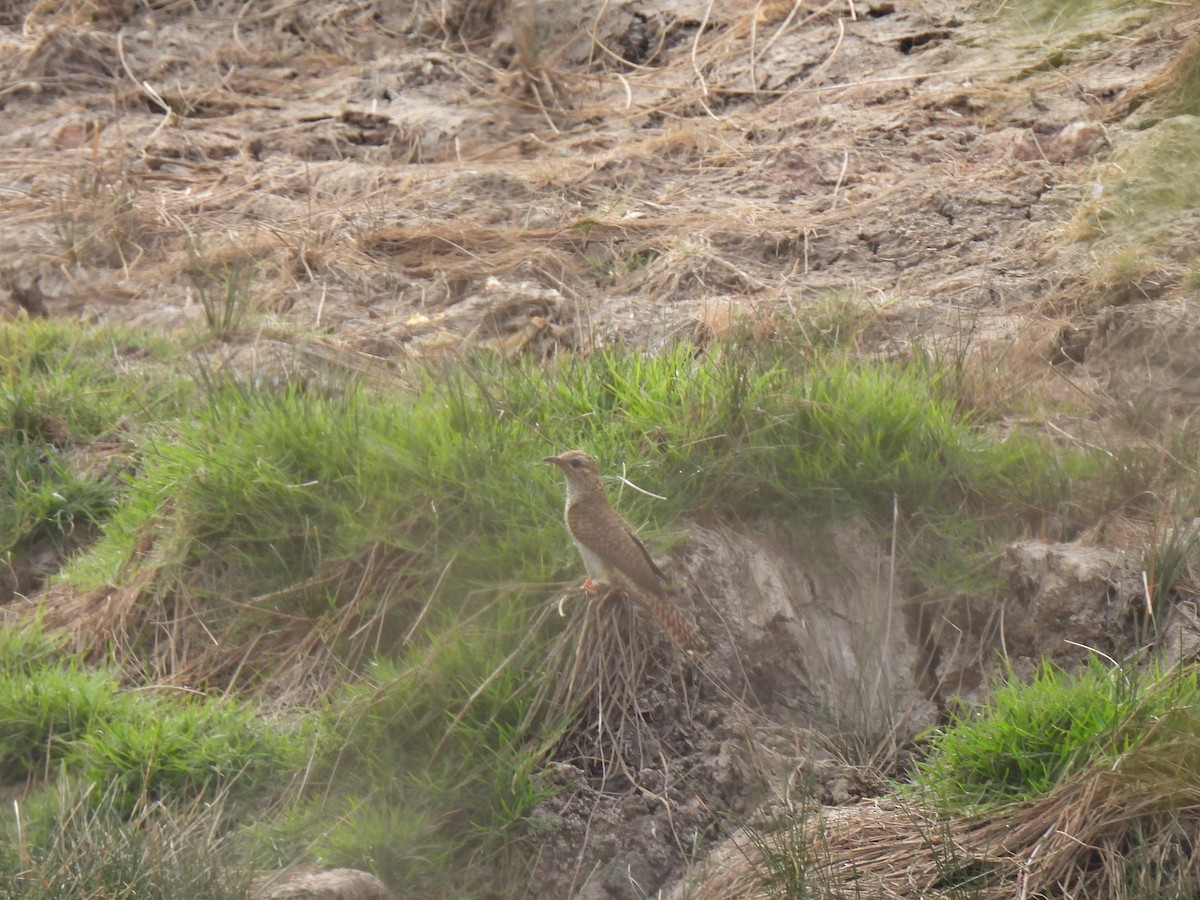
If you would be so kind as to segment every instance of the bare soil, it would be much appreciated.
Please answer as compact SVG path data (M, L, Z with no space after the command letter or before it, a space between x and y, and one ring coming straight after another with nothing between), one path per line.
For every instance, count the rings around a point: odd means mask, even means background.
M1079 204L1101 189L1106 155L1145 123L1139 113L1195 29L1196 8L1183 5L1110 10L1101 29L1080 28L1060 40L986 4L959 0L709 3L680 0L450 0L441 4L270 0L261 3L101 0L48 4L29 1L0 10L0 311L6 316L65 316L220 337L205 352L246 371L290 371L331 361L364 368L444 355L481 342L515 354L628 342L650 347L685 336L702 343L741 323L769 331L790 317L856 308L879 347L970 346L986 392L992 361L1068 393L1084 413L1064 440L1114 433L1155 436L1200 397L1195 336L1200 319L1183 273L1200 248L1182 229L1166 254L1119 289L1096 278L1106 260L1079 227ZM1082 546L1022 545L1006 564L1014 604L1004 613L964 597L932 627L918 608L895 604L885 549L851 531L830 537L819 564L765 522L738 532L696 528L680 563L700 622L728 638L697 675L665 670L646 694L657 754L644 744L621 753L638 764L621 784L599 783L579 760L562 759L550 775L569 788L539 813L548 835L536 869L537 897L639 898L667 888L719 838L725 822L777 801L799 781L825 805L846 804L881 792L878 771L904 768L903 745L953 695L982 685L982 662L1001 642L1019 666L1043 653L1069 658L1068 639L1116 651L1140 589L1121 541L1102 522ZM879 738L887 759L830 752L825 738L852 732Z
M720 324L734 310L792 309L832 291L849 291L905 318L916 332L992 319L1004 330L1017 310L1072 317L1074 303L1053 303L1086 280L1094 261L1058 248L1090 160L1142 101L1188 34L1189 18L1141 11L1114 18L1121 40L1086 35L1064 60L1010 21L989 22L987 7L965 2L789 4L759 3L404 4L105 2L80 2L50 14L32 2L2 16L5 191L0 251L10 308L182 329L204 318L200 283L227 265L253 267L252 316L229 343L262 344L277 333L322 332L359 351L388 359L490 338L514 349L533 343L647 342Z

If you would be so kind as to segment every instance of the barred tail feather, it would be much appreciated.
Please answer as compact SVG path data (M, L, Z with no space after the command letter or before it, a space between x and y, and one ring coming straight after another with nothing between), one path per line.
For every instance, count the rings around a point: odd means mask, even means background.
M639 591L638 598L655 617L669 637L684 650L702 650L706 644L697 629L668 597Z

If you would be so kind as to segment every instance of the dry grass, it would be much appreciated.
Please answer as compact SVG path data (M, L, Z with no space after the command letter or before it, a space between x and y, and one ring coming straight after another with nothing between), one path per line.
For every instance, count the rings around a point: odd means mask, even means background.
M31 189L5 198L13 254L0 261L44 282L66 261L83 268L68 290L46 290L52 314L69 302L104 311L119 288L125 301L113 313L172 328L200 317L190 278L189 248L246 247L259 265L253 305L306 327L333 328L366 351L379 344L395 354L421 333L413 313L442 309L452 330L461 300L478 297L489 278L561 292L566 302L547 320L555 327L580 330L585 343L620 328L624 304L654 299L659 329L680 330L702 304L736 296L787 310L839 289L860 287L887 296L918 290L979 306L1030 277L1012 262L1051 227L1032 193L1017 185L1032 166L1014 166L999 135L1006 114L1021 117L1031 89L1054 94L1056 75L1010 80L1021 64L1018 50L948 71L930 52L950 31L891 14L860 21L845 3L712 4L689 15L633 17L622 8L595 2L549 14L543 6L478 0L424 2L402 12L308 0L228 9L218 4L201 19L183 1L155 6L164 41L148 46L128 27L140 21L133 3L81 1L53 9L31 4L14 14L5 41L7 110L30 132L1 165L17 182L33 173ZM85 113L25 104L25 98L71 98L104 97ZM1151 82L1166 68L1156 59L1141 67L1129 90ZM979 254L979 236L1011 230L1014 238ZM1171 28L1161 20L1142 26L1146 40ZM967 139L953 147L943 140L950 124Z
M548 653L548 669L558 675L545 681L525 726L533 726L533 716L547 723L570 722L553 754L556 760L574 763L595 779L601 791L624 790L640 784L643 771L656 771L680 722L689 722L697 700L695 668L690 658L673 649L651 617L621 592L613 591L577 603L565 596L560 603L574 606L567 624Z
M204 621L211 618L210 602L192 597L185 591L165 594L155 582L162 577L156 565L136 565L154 553L155 539L149 536L128 565L128 576L115 579L119 585L82 592L67 588L52 588L35 602L10 606L5 615L18 622L36 607L45 626L71 635L74 648L98 664L115 654L125 662L127 676L143 683L186 686L263 684L269 696L288 705L309 702L322 695L348 668L366 661L378 644L383 624L404 592L403 566L373 553L361 566L344 564L332 567L320 580L292 585L287 594L322 589L353 599L316 615L295 615L271 606L287 596L269 595L224 601L236 615L227 628L216 632ZM362 602L361 592L371 592L371 602ZM248 627L249 621L259 621L258 628ZM132 670L136 660L141 671Z
M762 852L794 852L798 843L805 845L814 866L810 876L827 890L894 900L970 895L981 899L1044 896L1122 900L1140 883L1130 875L1140 867L1144 896L1170 895L1170 884L1190 884L1199 872L1200 858L1194 849L1200 834L1200 795L1189 775L1196 750L1190 741L1145 749L1135 747L1113 767L1092 768L1064 782L1043 799L971 817L943 820L918 802L886 801L830 810L823 818L799 818L779 832L752 839L744 834L724 850L721 871L696 886L696 900L755 900L779 895L767 886L772 878Z

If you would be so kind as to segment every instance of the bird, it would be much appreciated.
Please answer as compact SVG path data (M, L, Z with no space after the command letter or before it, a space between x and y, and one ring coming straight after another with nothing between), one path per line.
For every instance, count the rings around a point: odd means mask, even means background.
M588 576L582 588L589 593L596 593L601 585L623 590L650 611L670 638L683 649L691 651L702 649L705 644L700 634L669 597L665 585L666 577L652 559L636 533L610 504L603 489L596 460L584 451L572 450L543 460L557 466L565 476L566 490L565 517L566 525L583 560Z

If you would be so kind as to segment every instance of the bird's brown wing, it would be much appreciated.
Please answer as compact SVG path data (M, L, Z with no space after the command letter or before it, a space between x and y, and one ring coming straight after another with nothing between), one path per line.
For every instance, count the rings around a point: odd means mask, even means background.
M661 592L665 577L650 557L644 545L626 522L602 497L585 497L573 503L567 511L567 523L576 540L601 557L638 587L651 592Z
M576 540L617 570L629 583L620 586L652 613L669 636L685 650L701 650L704 646L703 637L672 601L664 589L665 576L654 563L642 542L618 513L602 497L583 497L567 509L567 522Z
M642 541L627 523L622 522L625 526L626 533L634 543L640 551L642 558L656 578L656 583L666 581L666 576L654 562ZM642 584L641 587L649 587L648 585ZM661 584L657 585L661 588Z

